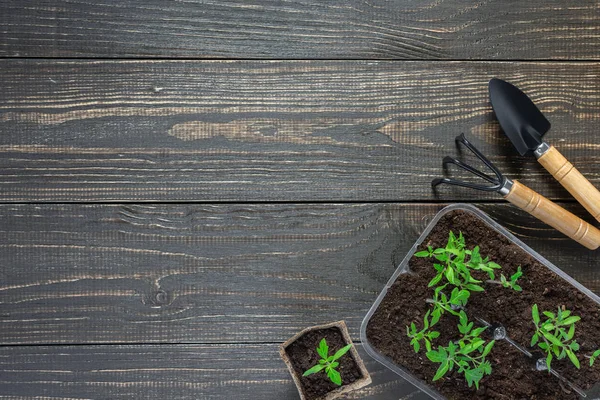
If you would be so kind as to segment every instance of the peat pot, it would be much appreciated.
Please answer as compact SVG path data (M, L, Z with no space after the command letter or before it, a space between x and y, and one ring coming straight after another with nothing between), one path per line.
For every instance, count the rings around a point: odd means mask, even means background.
M329 347L329 354L332 355L345 346L352 343L344 320L332 323L308 328L298 333L280 346L280 354L288 368L302 400L331 400L339 397L344 394L361 388L371 383L371 378L354 346L343 356L338 359L339 365L336 369L340 374L342 381L341 387L332 382L324 371L307 376L303 376L304 372L317 364L321 358L317 352L320 341L325 338Z

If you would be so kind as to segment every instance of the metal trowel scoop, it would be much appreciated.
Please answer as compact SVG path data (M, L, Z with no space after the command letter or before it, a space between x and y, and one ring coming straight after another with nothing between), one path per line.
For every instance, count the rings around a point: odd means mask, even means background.
M528 97L520 90L514 86L502 80L495 78L489 82L489 90L492 107L503 130L521 155L530 154L535 155L539 163L559 181L596 219L600 222L600 192L555 148L543 141L542 137L550 128L551 124Z

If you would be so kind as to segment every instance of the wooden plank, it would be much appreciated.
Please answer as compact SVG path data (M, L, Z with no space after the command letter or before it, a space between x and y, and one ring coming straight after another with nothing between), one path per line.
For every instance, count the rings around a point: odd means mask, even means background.
M246 345L80 346L68 346L0 347L0 399L130 399L134 398L153 399L196 399L200 400L233 398L242 400L269 399L277 400L299 398L285 364L279 359L277 344ZM349 395L346 399L428 399L419 390L367 356L361 345L357 346L373 379L373 384Z
M361 321L385 283L441 204L398 204L158 205L4 205L0 206L0 251L3 267L0 273L0 344L131 343L245 343L282 342L304 327L341 319L347 320L352 336L357 337ZM543 255L594 291L599 293L598 256L508 204L481 204L483 208ZM568 206L582 216L583 208Z
M345 61L333 62L199 61L57 61L3 60L0 67L0 201L265 201L326 201L437 200L429 181L441 175L441 157L456 153L453 138L464 130L502 170L552 199L572 199L534 159L520 157L499 130L488 101L487 82L493 75L508 79L526 90L554 124L547 138L594 184L600 187L600 135L596 135L600 112L600 63L376 62ZM443 188L440 199L498 199L496 194Z
M475 3L467 0L434 1L342 0L271 1L265 0L215 2L202 0L167 2L160 0L128 0L109 2L58 0L46 5L34 0L4 0L0 5L0 23L3 31L0 37L0 55L11 57L119 57L258 58L330 59L334 58L369 59L599 59L600 43L597 39L600 26L600 11L598 2L582 0L546 0L502 2L488 1Z

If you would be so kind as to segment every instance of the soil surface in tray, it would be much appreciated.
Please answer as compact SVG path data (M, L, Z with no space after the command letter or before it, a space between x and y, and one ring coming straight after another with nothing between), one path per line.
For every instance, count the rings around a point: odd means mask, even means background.
M340 330L334 327L326 329L311 331L302 336L288 346L285 350L292 363L295 371L298 376L307 399L310 400L318 398L340 387L329 380L329 379L324 371L304 377L301 375L306 371L318 363L321 358L318 354L316 350L321 340L325 338L329 347L329 355L333 355L337 351L348 344L345 341ZM341 374L342 382L342 386L350 384L362 378L362 374L350 351L336 361L340 363L336 369Z
M589 367L589 360L584 357L600 347L600 306L590 299L473 214L465 211L454 211L443 217L416 251L426 250L427 246L445 247L449 231L464 234L468 250L479 244L481 254L501 265L504 276L511 276L521 265L524 275L519 281L524 291L518 292L492 284L485 284L485 292L473 293L467 305L467 313L472 321L474 315L492 323L501 323L506 327L508 336L527 349L534 331L530 308L537 303L540 311L554 311L563 306L582 318L576 325L575 338L581 347L577 354L582 367L578 371L568 359L552 361L552 366L570 380L586 390L600 382L600 362ZM577 395L548 373L535 371L532 361L505 341L497 341L490 355L493 372L480 381L480 389L468 388L463 376L454 372L435 382L431 382L438 365L427 360L424 348L416 355L406 334L406 326L413 322L421 329L424 315L430 306L424 300L432 295L433 289L426 287L435 274L433 259L412 257L409 264L412 274L401 274L388 292L369 322L367 328L367 339L377 351L432 386L449 399L578 399ZM457 318L446 313L435 328L442 334L434 342L434 349L439 345L446 346L449 341L458 339ZM478 279L485 280L488 274L474 274ZM588 251L582 248L582 257Z

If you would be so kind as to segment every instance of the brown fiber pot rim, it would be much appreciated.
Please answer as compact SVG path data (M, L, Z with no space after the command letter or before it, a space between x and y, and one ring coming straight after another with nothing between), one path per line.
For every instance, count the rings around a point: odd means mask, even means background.
M348 329L344 321L338 321L330 323L307 328L299 332L280 346L279 353L283 360L287 366L298 391L301 400L306 400L306 396L303 390L300 377L295 370L285 350L291 344L306 333L317 330L332 328L336 327L341 331L344 341L348 344L353 342L349 334ZM368 385L372 382L371 378L365 366L354 345L349 351L363 377L350 384L341 386L314 400L332 400L337 398L346 393L357 390Z

